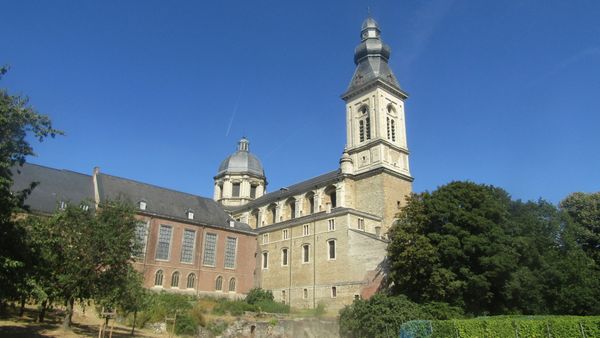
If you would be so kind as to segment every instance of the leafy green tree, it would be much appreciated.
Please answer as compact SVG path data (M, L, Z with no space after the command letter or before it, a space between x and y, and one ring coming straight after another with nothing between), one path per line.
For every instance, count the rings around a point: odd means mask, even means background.
M25 231L19 227L13 216L23 207L23 202L34 185L21 192L11 193L12 179L12 168L23 164L28 156L34 155L33 149L26 138L32 136L39 141L63 133L53 128L49 118L36 112L29 104L27 98L17 95L10 95L6 89L0 89L0 306L9 298L15 297L18 293L19 285L23 285L25 276L25 262L24 251ZM7 73L7 67L0 67L0 80Z
M127 294L127 289L135 283L131 265L135 244L135 228L137 223L132 207L118 200L102 204L96 212L91 208L71 205L44 220L45 224L37 228L36 238L46 238L38 242L44 263L48 265L50 277L39 281L39 285L43 285L45 290L53 290L58 300L63 300L67 308L63 322L63 327L70 327L74 302L94 299L100 304L113 307L119 305L119 300Z
M576 236L576 240L581 246L588 256L592 258L600 267L600 192L587 194L578 192L568 196L560 203L560 207L570 216L572 220L578 227Z
M463 308L467 312L477 314L501 312L507 307L501 292L515 267L519 255L511 245L511 240L507 233L509 222L509 212L510 198L504 190L492 186L480 185L469 182L453 182L431 193L427 192L411 197L390 232L391 243L388 247L388 256L390 263L390 278L393 283L393 292L407 295L412 300L423 303L433 301L443 302Z

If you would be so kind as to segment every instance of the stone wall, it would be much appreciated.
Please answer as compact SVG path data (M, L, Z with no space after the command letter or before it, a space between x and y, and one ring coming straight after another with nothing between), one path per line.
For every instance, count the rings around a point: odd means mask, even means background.
M260 338L264 337L275 338L310 338L339 337L339 326L337 320L333 319L302 318L296 319L287 319L268 321L250 321L241 319L231 324L221 336L224 338L240 338L244 337ZM211 337L207 332L199 336L202 337Z

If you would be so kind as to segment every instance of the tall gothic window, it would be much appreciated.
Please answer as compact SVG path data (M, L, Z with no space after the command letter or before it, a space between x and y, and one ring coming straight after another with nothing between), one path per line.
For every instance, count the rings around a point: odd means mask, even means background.
M235 278L231 278L229 282L229 292L235 292L236 282Z
M208 233L205 235L204 248L204 254L203 265L211 266L215 266L216 258L216 247L217 235L212 233Z
M190 273L187 278L187 285L186 285L188 289L191 289L195 287L195 283L196 277L194 273Z
M181 263L192 263L193 261L194 246L196 235L196 231L188 229L184 229L183 239L181 253Z
M157 286L162 286L163 280L163 272L162 270L158 270L155 275L155 280L154 285Z
M390 118L388 117L386 117L387 125L387 139L391 139L391 133Z
M237 238L231 237L227 237L226 248L225 252L224 265L225 268L229 268L231 269L235 268L236 254L237 242Z
M391 131L392 141L395 141L396 140L395 129L395 122L392 118L391 123Z
M222 290L223 281L223 277L219 276L218 276L216 280L215 289L215 290L220 291Z
M158 260L169 260L170 245L172 233L172 227L168 225L160 225L156 254L155 258Z
M371 132L370 123L370 119L371 118L367 117L365 119L365 127L366 139L369 140L371 139Z
M172 274L171 287L179 287L179 278L180 274L179 272L175 272Z
M360 142L364 142L365 139L364 134L364 122L365 121L361 120L359 122L359 134Z

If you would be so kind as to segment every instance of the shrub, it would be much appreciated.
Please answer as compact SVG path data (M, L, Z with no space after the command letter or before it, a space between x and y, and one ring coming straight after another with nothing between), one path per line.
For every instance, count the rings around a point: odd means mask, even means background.
M340 313L340 333L342 337L386 337L397 336L400 331L401 324L410 320L421 319L431 319L430 315L424 311L419 305L409 300L404 296L389 296L381 294L377 294L367 300L355 300L352 305L346 306Z
M177 316L175 327L175 333L178 335L195 335L197 332L198 323L188 314L185 315Z
M249 291L247 297L246 295L245 301L249 304L254 304L258 302L265 301L273 301L274 297L271 291L269 290L265 290L261 288L254 288Z
M441 320L456 319L463 318L464 314L461 308L452 306L446 303L436 302L430 302L422 305L423 311L428 314L430 318L435 319Z
M208 323L207 328L208 330L216 336L219 336L227 329L228 325L226 322L222 321L212 321Z
M223 315L227 313L233 316L239 316L243 315L245 311L256 311L256 306L249 304L244 301L239 300L233 301L223 299L218 301L217 305L213 309L213 313L219 315Z
M257 311L260 311L270 313L289 313L290 309L289 305L284 304L273 301L266 300L262 300L254 304Z

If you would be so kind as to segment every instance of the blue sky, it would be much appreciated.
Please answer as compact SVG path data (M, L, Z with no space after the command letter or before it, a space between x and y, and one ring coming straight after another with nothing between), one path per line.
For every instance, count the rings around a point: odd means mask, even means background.
M32 106L50 117L67 135L35 145L38 156L30 162L87 173L96 165L103 172L205 196L212 196L212 179L221 160L234 150L239 137L248 136L251 149L264 163L271 191L337 168L345 142L344 102L340 99L354 72L353 51L359 40L360 24L367 14L367 5L381 26L383 40L393 48L390 63L403 89L410 94L406 107L408 137L415 191L431 190L453 180L470 180L504 187L514 198L533 199L544 198L556 203L573 191L600 191L600 1L526 1L407 0L395 1L11 1L2 4L0 63L12 66L0 85L30 97Z

